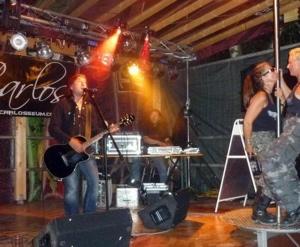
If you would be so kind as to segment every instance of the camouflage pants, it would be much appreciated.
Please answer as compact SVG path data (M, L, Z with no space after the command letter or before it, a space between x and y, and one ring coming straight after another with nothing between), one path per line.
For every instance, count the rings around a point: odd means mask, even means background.
M256 131L258 132L253 132L252 137L253 147L258 157L259 157L260 153L269 150L271 143L275 140L276 136L274 131ZM262 193L270 198L274 197L273 196L271 192L265 184L265 183L264 179L262 175L258 175L260 176L255 176L255 181L258 188L259 185L262 189ZM257 162L255 161L250 161L253 162ZM254 166L256 165L255 163Z
M283 131L279 138L275 139L272 143L269 149L262 152L259 157L262 168L262 173L266 186L271 192L273 196L272 197L279 205L285 208L288 212L297 209L300 205L300 184L295 167L295 159L300 152L300 117L289 117L285 122Z

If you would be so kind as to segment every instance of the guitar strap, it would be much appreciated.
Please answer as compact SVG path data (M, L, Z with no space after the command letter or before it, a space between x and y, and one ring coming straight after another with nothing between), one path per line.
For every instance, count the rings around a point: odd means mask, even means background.
M86 119L85 124L85 137L88 139L90 139L91 135L91 118L92 110L92 106L89 102L87 105L86 103L86 109L85 116L86 114L85 119Z

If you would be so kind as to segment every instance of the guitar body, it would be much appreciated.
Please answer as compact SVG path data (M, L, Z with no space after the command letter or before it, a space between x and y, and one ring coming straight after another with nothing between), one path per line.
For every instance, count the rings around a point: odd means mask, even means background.
M79 153L74 150L70 145L66 144L62 144L58 145L54 145L48 148L45 153L44 156L44 162L46 166L46 167L51 174L58 179L62 179L65 178L73 173L79 163L85 161L89 159L89 155L85 153ZM85 137L79 136L74 137L78 139L82 142L86 141Z
M119 128L114 128L101 132L87 141L84 137L80 136L75 136L83 145L85 152L81 153L76 152L71 146L67 144L55 145L52 146L47 149L44 155L44 162L46 167L51 174L55 177L60 180L65 178L73 173L77 165L84 161L88 160L90 156L89 154L93 153L94 150L92 149L91 145L101 139L105 134L114 132L119 130ZM131 115L126 114L125 117L121 118L120 122L120 126L125 126L132 123L134 121L135 117Z

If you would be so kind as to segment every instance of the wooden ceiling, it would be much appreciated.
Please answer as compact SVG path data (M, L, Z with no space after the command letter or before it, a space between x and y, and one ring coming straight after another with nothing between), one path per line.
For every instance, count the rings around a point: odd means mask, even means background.
M149 27L153 36L159 39L173 42L180 45L187 45L191 47L196 54L204 50L217 43L223 42L232 37L248 30L257 28L262 25L268 25L272 28L273 16L273 0L84 0L41 0L33 1L23 1L23 2L42 9L54 11L62 14L80 18L105 25L115 25L119 23L125 24L128 30L134 32L144 32L145 27ZM280 14L288 16L293 20L298 19L298 10L300 6L300 0L280 0Z

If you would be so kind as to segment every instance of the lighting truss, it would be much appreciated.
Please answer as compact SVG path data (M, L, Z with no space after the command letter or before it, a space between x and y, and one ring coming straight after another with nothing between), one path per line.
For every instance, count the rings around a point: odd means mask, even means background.
M169 41L166 41L151 37L150 41L151 47L150 49L151 53L155 53L159 55L169 56L170 57L181 60L187 61L191 61L196 60L196 57L192 50L192 48L188 46L180 45L177 44Z
M107 33L110 27L97 23L92 22L78 18L65 15L57 13L52 11L44 10L32 6L21 4L21 23L25 25L32 25L35 27L46 28L57 32L62 35L73 37L80 39L84 39L88 40L99 41L107 38Z
M9 20L13 23L18 23L18 28L24 30L31 35L37 37L41 37L54 38L68 40L68 39L74 43L84 43L90 46L96 46L100 40L101 41L107 38L109 31L113 29L114 27L101 24L78 18L57 13L52 11L40 9L26 4L20 4L20 11L19 15L9 15ZM150 47L151 56L182 60L187 61L191 61L197 59L190 47L176 44L169 41L164 41L151 36L150 40L151 48ZM132 37L139 37L140 34L130 32ZM3 18L5 13L5 9L1 9L0 12Z

